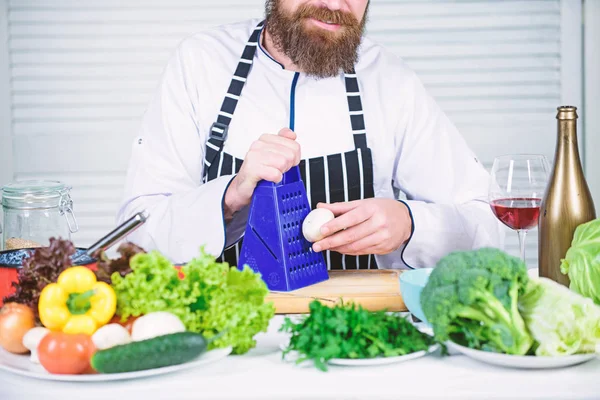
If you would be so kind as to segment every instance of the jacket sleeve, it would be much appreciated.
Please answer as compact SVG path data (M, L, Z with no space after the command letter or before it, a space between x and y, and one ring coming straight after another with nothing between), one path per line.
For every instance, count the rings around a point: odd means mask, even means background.
M403 85L403 92L408 95L402 106L402 115L395 138L396 155L394 169L394 186L406 195L404 202L408 206L413 224L412 232L409 241L395 252L383 257L383 264L395 268L418 268L433 267L440 258L453 251L474 249L487 246L502 248L504 243L504 229L492 212L487 200L490 175L451 122L422 85L413 71Z
M200 123L198 94L202 90L190 71L200 67L190 48L191 44L184 42L179 47L167 65L158 88L144 115L140 132L134 141L126 179L123 202L117 216L118 222L122 222L138 211L145 210L149 215L147 222L129 236L129 240L148 250L158 250L176 263L186 262L198 255L201 247L214 256L219 256L225 248L239 239L245 227L245 216L243 211L226 226L223 213L223 198L233 176L224 176L203 185L202 178L207 127Z

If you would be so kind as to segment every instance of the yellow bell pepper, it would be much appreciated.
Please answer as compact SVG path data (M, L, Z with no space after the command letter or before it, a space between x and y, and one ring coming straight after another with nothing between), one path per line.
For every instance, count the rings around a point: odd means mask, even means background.
M48 284L41 292L38 305L40 320L45 327L53 331L60 331L71 334L83 333L91 335L99 328L109 322L116 312L116 295L112 287L104 282L98 282L93 271L83 266L75 266L67 269L61 273L56 282Z

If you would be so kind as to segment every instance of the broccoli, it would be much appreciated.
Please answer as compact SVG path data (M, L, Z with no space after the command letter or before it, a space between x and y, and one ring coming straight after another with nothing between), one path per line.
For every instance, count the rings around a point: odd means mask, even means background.
M509 255L498 249L484 248L479 250L453 252L441 259L433 270L421 295L421 304L426 318L432 326L437 340L442 341L450 340L468 347L495 352L520 355L527 354L532 346L533 340L518 309L519 296L525 292L529 278L525 264L518 258Z

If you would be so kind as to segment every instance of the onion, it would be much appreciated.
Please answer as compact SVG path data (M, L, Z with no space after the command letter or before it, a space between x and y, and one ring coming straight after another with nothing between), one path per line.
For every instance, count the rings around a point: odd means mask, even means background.
M9 352L19 354L26 353L30 350L23 344L23 338L28 331L35 327L35 319L33 311L26 305L15 303L7 303L0 311L0 345Z

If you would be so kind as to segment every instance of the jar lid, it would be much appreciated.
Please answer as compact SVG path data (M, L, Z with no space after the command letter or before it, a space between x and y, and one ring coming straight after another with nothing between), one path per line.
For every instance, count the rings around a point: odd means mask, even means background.
M32 203L41 202L58 199L72 188L59 181L27 180L23 181L13 182L2 187L2 201L5 206L7 201L23 201L27 203Z

